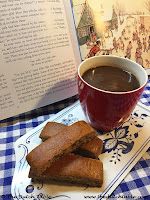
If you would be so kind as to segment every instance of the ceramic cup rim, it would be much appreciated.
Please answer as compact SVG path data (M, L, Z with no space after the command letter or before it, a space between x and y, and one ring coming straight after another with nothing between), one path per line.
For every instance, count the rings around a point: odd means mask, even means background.
M140 65L134 61L126 58L113 55L100 55L98 56L96 56L88 58L81 62L78 68L78 75L81 80L88 86L91 88L100 92L111 94L119 95L122 94L126 94L133 93L141 89L146 85L148 80L148 76L144 68ZM141 86L136 89L124 92L114 92L106 90L103 90L95 87L86 82L82 77L80 71L83 65L87 62L89 62L93 60L97 59L97 57L99 58L99 59L103 57L104 58L105 56L106 60L108 57L108 59L110 58L115 59L119 59L126 62L127 61L131 63L132 64L136 65L143 73L143 75L145 79L144 83Z

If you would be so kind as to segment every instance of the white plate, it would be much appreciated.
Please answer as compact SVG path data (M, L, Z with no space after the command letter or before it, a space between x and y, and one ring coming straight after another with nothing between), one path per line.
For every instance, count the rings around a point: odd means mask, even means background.
M150 73L150 68L146 69L145 69L149 77Z
M102 187L100 188L83 187L75 186L51 184L41 182L34 184L30 178L28 178L29 168L30 168L26 160L26 155L34 148L42 142L39 138L39 135L42 129L48 121L54 121L63 123L67 125L79 120L86 120L78 101L74 105L66 109L65 109L34 129L23 136L16 141L15 146L16 163L15 170L12 183L11 191L13 198L23 199L48 199L52 198L60 200L65 200L69 199L74 200L81 199L79 200L84 200L86 196L93 196L100 199L104 196L107 197L112 193L146 151L148 149L150 142L150 136L149 132L150 122L150 111L140 105L136 107L129 120L124 123L120 128L103 135L98 136L103 140L104 144L104 152L98 157L102 160L104 167L104 182Z

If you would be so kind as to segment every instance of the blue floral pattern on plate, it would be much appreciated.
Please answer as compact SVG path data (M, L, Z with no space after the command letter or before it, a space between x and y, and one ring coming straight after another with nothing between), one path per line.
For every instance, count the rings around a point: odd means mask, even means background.
M78 121L78 118L74 117L74 115L73 114L69 114L67 117L67 118L62 119L62 123L66 125L70 125L75 122Z
M130 118L120 127L115 129L115 130L108 133L107 134L108 138L104 139L103 144L103 153L109 152L107 153L113 152L113 154L111 157L110 162L112 162L116 165L117 161L121 161L121 156L130 152L132 149L134 145L134 141L137 137L138 138L140 130L144 125L144 119L149 116L145 114L139 114L138 111L132 113ZM136 127L136 131L135 133L131 135L129 129L129 128L131 125ZM140 124L139 122L140 120Z

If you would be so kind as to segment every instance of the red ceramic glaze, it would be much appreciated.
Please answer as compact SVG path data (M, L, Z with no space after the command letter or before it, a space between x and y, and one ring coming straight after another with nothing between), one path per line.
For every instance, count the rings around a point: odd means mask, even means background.
M102 90L95 88L87 83L83 80L81 75L81 71L87 71L82 69L83 67L84 69L87 64L88 66L88 62L93 63L94 63L94 58L96 57L93 57L93 61L90 57L90 61L86 60L83 64L81 63L78 70L78 90L80 102L85 114L87 117L92 126L97 129L105 131L109 131L115 128L120 126L129 116L135 107L143 91L147 81L147 75L145 71L142 67L135 63L134 63L137 68L137 72L139 67L140 69L138 73L140 73L140 77L137 77L142 79L140 88L137 89L132 91L126 92L111 92ZM110 57L114 59L122 59L126 64L126 59L122 58L119 58L115 56L105 56L106 59L109 59ZM129 62L133 62L128 60L127 64L129 65L128 61ZM99 59L101 59L101 56L99 56ZM91 67L93 66L92 64Z

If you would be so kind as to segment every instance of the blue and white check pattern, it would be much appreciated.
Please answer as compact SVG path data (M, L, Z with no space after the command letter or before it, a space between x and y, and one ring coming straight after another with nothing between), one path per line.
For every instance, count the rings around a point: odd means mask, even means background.
M144 92L140 100L141 102L142 103L148 106L150 106L150 80L149 80Z
M37 126L46 120L51 116L66 107L70 105L77 100L77 96L74 97L39 109L14 117L10 118L6 120L0 121L0 200L7 200L11 199L11 184L15 165L14 144L17 139L23 135L28 131ZM150 199L150 147L149 150L145 153L143 157L135 166L113 193L109 199ZM149 81L141 98L140 101L146 105L150 107L150 81Z

